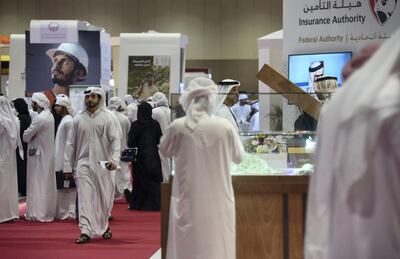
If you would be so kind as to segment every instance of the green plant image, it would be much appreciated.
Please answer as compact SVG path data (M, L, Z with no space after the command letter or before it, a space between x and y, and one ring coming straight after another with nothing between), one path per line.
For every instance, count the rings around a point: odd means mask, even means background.
M127 93L144 100L155 92L158 91L163 92L167 96L169 96L170 88L170 75L169 56L130 56L128 60L128 89ZM164 61L161 65L159 61L160 60Z
M265 117L269 117L270 119L270 126L272 131L282 131L282 107L279 105L275 105L272 105L271 112Z

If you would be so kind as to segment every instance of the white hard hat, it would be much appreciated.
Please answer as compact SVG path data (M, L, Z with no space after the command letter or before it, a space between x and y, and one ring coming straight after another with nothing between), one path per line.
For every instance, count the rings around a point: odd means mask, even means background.
M88 66L89 60L88 55L86 51L80 44L76 43L62 43L55 49L50 49L46 51L46 53L50 58L53 62L54 55L58 52L62 52L78 60L79 63L82 64L85 69L86 74L87 76L88 70Z

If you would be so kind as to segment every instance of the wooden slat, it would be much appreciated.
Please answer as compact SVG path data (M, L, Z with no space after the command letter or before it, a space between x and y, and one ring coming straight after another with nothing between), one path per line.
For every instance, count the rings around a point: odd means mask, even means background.
M170 182L162 183L161 186L161 218L160 216L161 224L161 245L162 259L166 259L166 253L168 234L169 216L170 200L172 188L172 177L170 177Z
M290 81L285 77L268 65L266 63L262 68L257 74L257 78L273 89L275 91L282 94L289 102L297 105L301 109L318 121L319 117L321 107L321 103L310 95L305 92Z
M303 200L303 196L300 194L288 194L289 225L289 259L303 259L303 249L304 229Z

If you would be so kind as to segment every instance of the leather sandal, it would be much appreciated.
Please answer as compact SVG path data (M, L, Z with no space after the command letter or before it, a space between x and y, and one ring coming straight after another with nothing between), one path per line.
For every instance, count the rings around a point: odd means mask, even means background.
M75 243L78 244L82 244L89 243L91 239L87 234L81 234L79 238L77 239L76 239Z
M109 227L108 227L106 231L102 234L103 239L111 239L112 237L112 233Z

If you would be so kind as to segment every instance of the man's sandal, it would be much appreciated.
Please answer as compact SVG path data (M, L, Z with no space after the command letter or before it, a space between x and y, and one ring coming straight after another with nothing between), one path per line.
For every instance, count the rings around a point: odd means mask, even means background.
M91 239L87 234L81 234L79 238L74 242L77 244L82 244L89 243Z
M108 227L106 231L102 234L103 239L111 239L112 237L112 233L109 227Z

